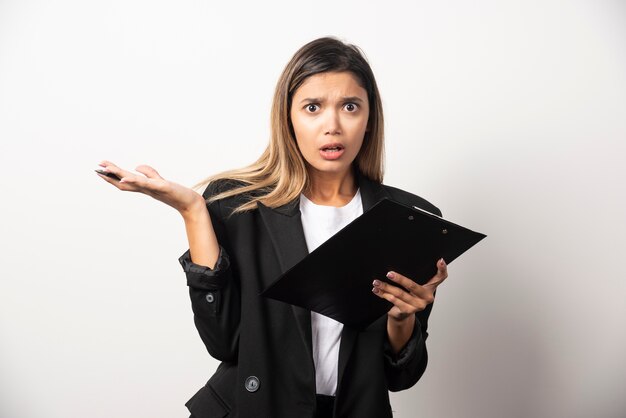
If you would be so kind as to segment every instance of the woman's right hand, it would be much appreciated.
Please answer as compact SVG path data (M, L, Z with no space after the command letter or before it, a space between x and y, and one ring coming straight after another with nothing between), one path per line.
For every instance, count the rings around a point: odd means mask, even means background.
M139 165L135 170L145 176L139 175L120 168L111 162L104 160L99 165L105 170L114 174L120 178L120 181L98 173L100 177L120 190L143 193L172 207L178 211L184 216L196 209L201 207L205 208L205 200L200 194L191 189L176 183L168 181L161 177L155 169L147 165Z

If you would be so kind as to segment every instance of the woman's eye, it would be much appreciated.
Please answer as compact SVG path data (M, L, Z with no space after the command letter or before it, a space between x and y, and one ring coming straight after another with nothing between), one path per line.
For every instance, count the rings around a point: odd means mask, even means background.
M308 104L306 107L307 111L311 113L315 112L318 108L319 107L315 104Z
M352 103L348 103L345 105L345 109L349 112L353 112L357 110L357 108L356 104Z

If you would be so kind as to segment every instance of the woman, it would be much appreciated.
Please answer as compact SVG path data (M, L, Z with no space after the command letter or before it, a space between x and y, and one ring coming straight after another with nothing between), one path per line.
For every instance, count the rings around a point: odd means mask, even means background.
M142 192L177 209L183 215L190 249L179 258L187 277L196 327L209 353L222 362L207 384L186 403L193 417L366 417L379 418L392 416L388 392L409 388L420 378L426 367L427 322L437 285L448 276L444 260L437 262L437 274L423 287L394 271L386 276L408 291L374 279L371 297L384 298L394 305L386 315L361 332L312 312L258 295L278 276L381 198L387 197L441 215L437 208L415 195L381 184L383 175L383 113L379 94L371 68L358 48L331 38L320 38L300 48L285 68L276 87L272 110L271 138L267 149L255 164L207 179L202 197L192 190L163 179L152 167L138 166L139 176L105 161L99 165L122 180L99 175L121 190Z

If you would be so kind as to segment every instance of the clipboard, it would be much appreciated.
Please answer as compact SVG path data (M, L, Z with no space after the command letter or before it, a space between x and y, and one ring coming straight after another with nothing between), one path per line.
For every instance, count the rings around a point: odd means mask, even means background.
M371 293L373 279L397 285L385 278L387 271L393 270L421 284L425 283L437 273L436 263L442 256L448 265L486 236L463 227L414 206L408 206L390 199L383 199L334 235L273 282L261 294L266 297L298 306L320 313L351 327L363 329L386 313L392 307L391 303Z

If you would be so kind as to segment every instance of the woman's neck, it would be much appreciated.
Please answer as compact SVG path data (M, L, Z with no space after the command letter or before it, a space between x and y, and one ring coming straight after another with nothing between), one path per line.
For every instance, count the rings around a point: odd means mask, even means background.
M314 203L320 205L341 207L346 205L352 200L356 193L358 188L356 183L356 179L352 169L346 171L346 173L342 174L323 172L315 172L311 170L309 172L310 185L304 193L305 196Z

